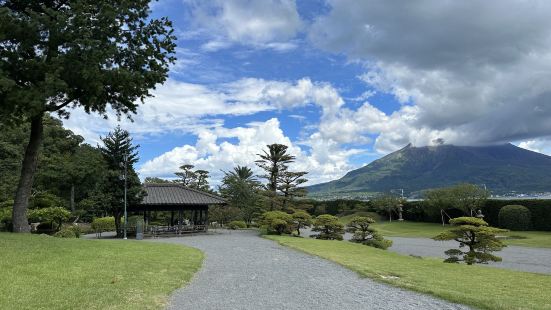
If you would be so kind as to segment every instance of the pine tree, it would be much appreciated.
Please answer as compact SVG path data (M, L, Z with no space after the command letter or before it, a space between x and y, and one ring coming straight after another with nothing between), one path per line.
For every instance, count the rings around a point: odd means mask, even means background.
M140 203L143 197L142 187L139 179L134 169L133 165L138 162L137 145L133 145L129 132L118 127L104 138L102 138L103 146L99 146L102 154L107 164L108 171L103 182L100 185L99 191L98 195L102 196L104 211L115 217L115 224L117 231L117 236L120 237L121 227L121 219L124 209L124 196L125 170L126 168L127 204L130 205Z
M469 265L480 263L487 263L491 261L497 262L503 260L499 257L492 254L490 252L499 251L505 246L502 241L496 238L496 234L507 232L507 230L491 227L484 220L473 217L461 217L450 220L450 223L456 227L434 237L433 240L445 241L452 240L459 242L460 249L450 249L444 253L449 256L444 262L455 263L463 261ZM466 252L462 251L463 248L468 248Z

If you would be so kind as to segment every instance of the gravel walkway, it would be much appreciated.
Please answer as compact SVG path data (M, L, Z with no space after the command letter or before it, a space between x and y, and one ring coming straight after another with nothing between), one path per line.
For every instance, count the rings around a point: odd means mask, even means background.
M503 262L491 263L487 265L493 267L540 273L551 274L551 249L522 247L516 246L509 246L500 251L495 254L503 258ZM390 237L393 241L393 245L389 250L400 253L410 255L409 254L426 257L446 257L443 252L448 249L457 248L458 243L453 241L435 241L431 239L421 238Z
M495 253L502 258L503 262L493 262L486 266L522 271L547 274L551 274L551 249L514 246L508 246L499 252ZM454 241L436 241L426 238L386 237L393 240L393 245L387 250L407 255L413 255L425 257L438 257L445 258L445 251L452 248L458 248L458 243ZM313 233L308 229L303 229L303 235L309 235ZM353 236L347 232L343 239L348 240Z
M218 234L199 235L155 240L157 242L179 243L197 248L205 252L206 256L203 266L189 285L176 291L173 295L168 309L256 309L405 309L469 309L464 306L449 303L429 296L393 287L360 277L356 273L329 261L286 248L272 241L259 237L255 231L239 231L233 232L223 231Z

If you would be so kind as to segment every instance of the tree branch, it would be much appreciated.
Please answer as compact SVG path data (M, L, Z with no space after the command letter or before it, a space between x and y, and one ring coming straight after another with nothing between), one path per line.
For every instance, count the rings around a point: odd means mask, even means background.
M57 111L65 107L74 101L74 100L69 98L62 103L58 105L52 105L46 109L46 111L53 112Z

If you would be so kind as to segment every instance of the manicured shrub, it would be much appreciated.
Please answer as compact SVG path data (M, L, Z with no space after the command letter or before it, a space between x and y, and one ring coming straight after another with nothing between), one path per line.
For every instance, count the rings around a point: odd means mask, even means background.
M459 249L451 249L444 252L449 257L443 262L452 263L457 263L462 261L470 265L478 263L484 264L491 261L498 262L502 260L501 257L495 256L490 252L499 251L505 246L502 241L496 238L496 235L508 231L502 229L491 227L484 220L473 217L459 217L449 221L455 227L434 237L433 240L441 241L454 240L459 242Z
M51 229L57 230L56 231L60 229L63 223L69 219L71 215L69 211L64 208L60 207L47 207L49 208L37 209L29 210L28 217L30 222L39 222L42 224L50 225Z
M383 236L374 229L369 226L376 221L369 217L361 216L354 216L347 226L347 232L353 233L353 237L350 241L382 249L386 249L392 245L392 241L383 238Z
M243 221L233 221L228 224L228 228L232 230L246 229L247 227L246 223Z
M294 228L297 232L297 235L300 236L300 229L303 228L309 227L312 223L312 218L310 214L305 211L301 210L297 211L295 211L292 215L292 217Z
M101 218L96 218L93 220L91 225L93 230L98 233L109 231L114 231L115 229L115 221L114 217L103 217Z
M64 228L57 232L53 235L54 237L63 238L80 238L80 234L81 234L80 230L78 226L72 225L74 226L69 226Z
M501 208L498 215L499 226L510 230L519 231L524 231L530 229L531 213L529 209L523 206L519 205L508 205Z
M340 223L338 217L327 214L319 215L314 221L312 231L320 233L316 235L311 236L318 239L331 240L342 240L344 232L344 224Z
M291 215L281 211L269 211L264 213L261 221L262 225L267 228L268 233L274 233L280 235L284 233L290 233L293 222Z

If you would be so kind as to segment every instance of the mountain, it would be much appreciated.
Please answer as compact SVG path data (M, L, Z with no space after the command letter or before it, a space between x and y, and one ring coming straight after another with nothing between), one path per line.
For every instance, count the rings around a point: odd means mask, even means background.
M551 156L549 156L517 147L511 144L487 146L462 146L446 145L419 147L407 146L356 170L350 171L340 179L308 187L309 194L320 194L365 192L386 192L402 188L406 194L426 189L449 186L462 182L467 182L480 185L485 184L492 193L497 194L513 191L526 192L538 192L551 191Z

